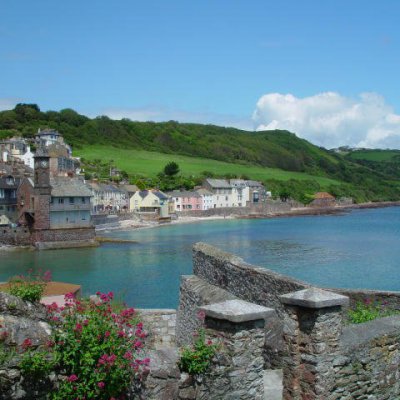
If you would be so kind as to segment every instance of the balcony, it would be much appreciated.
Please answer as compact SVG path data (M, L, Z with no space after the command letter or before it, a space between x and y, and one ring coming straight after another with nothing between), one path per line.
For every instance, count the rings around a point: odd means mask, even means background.
M50 211L70 211L87 210L91 211L91 204L89 203L81 203L77 204L73 203L74 204L66 203L61 203L63 204L56 203L52 203L54 204L50 204Z

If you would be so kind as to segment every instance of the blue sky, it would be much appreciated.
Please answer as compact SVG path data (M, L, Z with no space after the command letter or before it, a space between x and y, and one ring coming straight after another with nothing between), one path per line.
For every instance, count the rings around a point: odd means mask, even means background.
M128 117L140 120L179 120L230 125L248 129L288 128L316 143L329 147L342 144L387 147L400 147L400 105L398 75L400 68L400 1L390 1L237 1L214 0L206 1L83 1L20 1L2 0L0 36L0 109L11 107L17 102L35 102L44 110L70 108L91 116L106 114L114 118Z

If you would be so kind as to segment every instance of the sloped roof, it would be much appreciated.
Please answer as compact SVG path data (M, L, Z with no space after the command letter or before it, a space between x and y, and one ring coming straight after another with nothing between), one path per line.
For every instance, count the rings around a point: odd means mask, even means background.
M168 198L169 197L162 192L158 190L141 190L143 191L139 191L139 194L142 199L144 199L150 192L154 194L157 197L162 200L167 200Z
M175 197L185 197L187 198L194 197L198 198L202 196L196 191L180 191L174 190L176 191L168 192L169 197L170 196Z
M214 195L212 192L204 188L200 188L195 191L201 195L211 196Z
M21 179L17 177L15 177L11 175L3 175L5 176L0 176L0 188L5 189L17 189L20 183ZM12 177L12 181L10 181L10 177L11 179ZM10 182L12 183L10 185L9 181Z
M52 187L51 192L52 197L92 197L92 194L90 190L85 184L82 180L76 178L64 177L51 177L50 183Z
M314 199L334 199L336 198L329 193L327 192L317 192L316 194L315 192Z
M231 189L232 187L230 183L226 180L222 179L215 179L207 178L206 181L211 187L216 188L224 188Z
M134 193L140 190L139 189L136 185L121 185L121 188L126 191L130 193Z

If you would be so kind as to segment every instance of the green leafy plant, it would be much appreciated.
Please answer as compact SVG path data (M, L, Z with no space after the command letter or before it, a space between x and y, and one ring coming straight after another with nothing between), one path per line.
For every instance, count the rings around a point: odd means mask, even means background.
M53 325L53 334L47 345L47 353L42 351L33 351L31 342L28 338L22 345L24 353L21 364L21 368L26 375L43 377L53 371L65 377L58 384L57 391L51 392L50 398L55 400L78 399L76 400L122 398L128 390L133 380L146 370L150 360L137 357L143 346L143 341L146 336L142 323L138 321L135 310L127 307L116 312L111 303L114 296L112 292L106 294L97 292L98 301L77 300L72 293L66 295L66 302L65 307L59 307L54 303L47 307Z
M205 329L200 329L197 335L197 337L194 343L191 347L185 347L182 351L180 359L178 364L181 371L186 372L190 374L201 374L207 371L216 352L218 348L218 345L213 343L210 339L206 341L205 336Z
M42 276L41 271L34 275L32 270L28 270L27 275L21 275L14 277L9 280L9 290L10 294L14 295L21 298L23 300L31 302L36 302L40 301L46 286L46 283L51 280L51 275L50 271L46 271Z
M366 299L362 302L357 302L355 308L352 310L348 311L349 322L356 324L367 322L379 318L396 314L398 314L398 311L389 309L386 307L387 303L374 302L370 299Z
M23 355L20 363L20 367L23 372L36 378L43 377L50 373L54 367L54 360L50 352L44 351L39 351L27 350Z

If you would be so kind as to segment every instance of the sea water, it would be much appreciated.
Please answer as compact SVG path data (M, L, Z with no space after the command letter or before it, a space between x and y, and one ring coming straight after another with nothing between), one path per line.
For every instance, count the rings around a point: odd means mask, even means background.
M99 291L113 291L121 296L130 306L150 308L176 308L178 300L180 275L192 273L192 259L191 252L193 244L200 241L208 243L239 256L248 262L263 267L312 283L327 287L360 288L387 290L400 290L400 206L382 209L356 210L344 215L293 217L266 219L233 219L204 221L193 223L167 225L157 228L108 232L107 236L138 241L135 243L107 243L98 248L39 251L20 250L16 251L0 251L0 281L4 281L13 275L25 273L29 268L52 271L54 280L70 282L82 285L84 294L90 294Z

